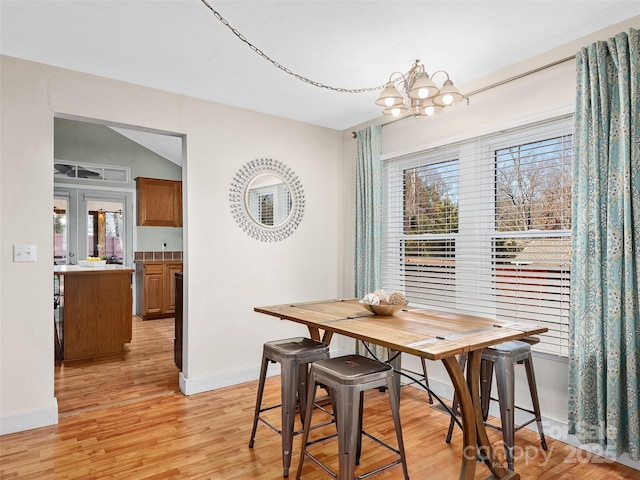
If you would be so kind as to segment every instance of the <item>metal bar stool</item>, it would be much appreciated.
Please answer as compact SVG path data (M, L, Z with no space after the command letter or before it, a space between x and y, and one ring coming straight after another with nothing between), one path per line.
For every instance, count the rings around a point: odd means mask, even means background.
M537 426L542 448L547 451L546 442L543 431L537 388L533 368L530 344L535 341L510 341L484 349L482 353L481 376L481 384L480 389L482 414L486 425L502 432L506 458L509 469L514 470L514 462L513 453L515 432L535 421ZM514 365L523 364L526 372L533 410L522 408L515 405L514 381L515 377ZM497 400L490 396L494 367L495 372L501 420L501 427L497 427L487 423L490 400ZM517 427L516 428L514 414L515 408L532 414L533 418ZM448 444L451 440L454 423L452 417L446 439ZM466 363L466 354L460 354L460 363L463 368ZM452 411L456 412L458 408L458 402L454 395Z
M282 436L283 477L288 477L291 460L291 453L294 435L301 432L294 432L294 426L297 403L303 423L306 409L307 382L308 376L307 364L320 360L329 359L329 346L324 343L304 337L293 338L266 342L263 347L263 355L251 436L248 448L253 448L259 420ZM262 408L262 402L268 366L269 362L273 363L277 362L281 364L281 404ZM273 409L281 407L281 429L277 428L260 415L264 412Z
M401 462L405 480L409 479L405 456L397 398L399 393L395 383L395 375L392 367L388 364L358 355L348 355L331 359L315 362L310 369L307 407L302 444L302 451L296 479L300 479L305 458L309 458L338 480L355 480L355 467L359 462L362 445L361 440L363 434L397 454L398 459L357 477L359 479L372 475ZM335 437L333 435L309 442L309 434L314 401L316 392L316 383L325 386L331 394L334 404L338 439L339 471L337 475L318 459L306 450L309 445ZM364 391L384 387L388 389L398 448L396 449L362 430L362 423Z

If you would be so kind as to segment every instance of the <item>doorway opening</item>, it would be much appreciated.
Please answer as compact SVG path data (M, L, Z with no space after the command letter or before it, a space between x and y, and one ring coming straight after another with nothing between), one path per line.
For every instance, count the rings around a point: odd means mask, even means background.
M54 184L53 219L54 265L74 265L88 257L98 257L109 263L135 268L136 251L160 250L160 245L168 241L168 249L182 251L182 229L173 229L168 239L160 228L136 226L136 176L182 180L183 137L177 135L152 133L131 128L112 127L103 122L65 118L54 118ZM132 275L132 339L123 352L86 359L56 362L54 384L60 417L79 411L129 399L172 394L179 390L179 370L174 363L174 318L168 318L144 322L135 315L136 296L143 293L136 290L136 277ZM56 291L60 306L64 301L64 291ZM148 366L154 370L141 373ZM119 301L110 297L104 301ZM62 334L62 327L54 330ZM153 145L163 145L160 150ZM153 365L148 365L151 356Z

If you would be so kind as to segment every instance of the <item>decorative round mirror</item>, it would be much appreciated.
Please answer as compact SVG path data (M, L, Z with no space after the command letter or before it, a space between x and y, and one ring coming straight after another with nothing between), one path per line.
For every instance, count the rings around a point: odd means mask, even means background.
M231 212L239 226L249 235L256 239L263 241L281 241L293 233L301 221L304 211L304 193L299 179L289 167L277 160L264 158L254 160L246 164L237 172L232 183L230 192Z

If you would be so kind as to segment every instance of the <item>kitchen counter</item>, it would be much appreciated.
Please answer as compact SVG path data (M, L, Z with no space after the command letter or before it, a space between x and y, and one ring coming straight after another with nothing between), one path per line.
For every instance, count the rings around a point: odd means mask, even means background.
M62 353L64 361L86 358L122 352L125 348L125 344L131 342L132 328L132 278L133 268L115 264L98 267L83 267L76 265L54 265L54 273L60 280L60 313Z
M103 266L89 267L85 267L77 265L54 265L54 273L59 275L78 273L105 273L126 271L133 272L134 268L116 264L108 264Z

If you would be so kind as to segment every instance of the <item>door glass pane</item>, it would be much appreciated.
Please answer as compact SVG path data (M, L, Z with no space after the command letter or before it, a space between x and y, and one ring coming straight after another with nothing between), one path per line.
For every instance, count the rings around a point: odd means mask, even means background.
M54 198L53 225L53 230L54 236L53 240L54 244L54 264L66 264L68 255L67 248L68 250L67 210L67 199Z
M113 202L92 200L88 202L87 227L87 247L88 255L105 259L110 263L122 264L124 257L124 204L120 202Z
M105 253L112 263L123 263L123 240L122 233L124 228L122 208L118 211L114 212L105 212L105 233L106 237L105 248Z
M87 218L87 255L89 256L96 257L101 256L98 247L98 211L89 211Z

